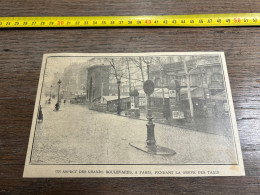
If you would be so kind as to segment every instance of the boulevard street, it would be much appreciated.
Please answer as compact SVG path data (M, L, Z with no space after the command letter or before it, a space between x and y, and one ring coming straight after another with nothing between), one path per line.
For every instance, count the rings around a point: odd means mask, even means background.
M42 105L43 117L43 122L37 124L34 140L33 150L31 160L31 164L169 164L214 163L229 164L236 163L236 153L233 140L233 137L212 134L184 129L162 124L155 123L155 134L156 144L162 146L175 150L176 154L172 156L161 156L148 154L129 145L130 142L146 142L146 125L147 121L134 119L115 115L110 113L106 113L89 110L87 105L65 104L61 103L60 111L54 111L54 103Z

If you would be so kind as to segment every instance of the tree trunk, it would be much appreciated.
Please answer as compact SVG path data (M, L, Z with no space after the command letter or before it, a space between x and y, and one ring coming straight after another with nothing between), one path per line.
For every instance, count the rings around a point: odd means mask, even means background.
M144 82L144 75L143 71L142 60L140 56L139 58L140 63L140 67L142 78L143 84Z
M183 61L185 73L186 75L187 89L187 93L189 102L190 112L191 117L193 120L194 114L194 110L192 100L191 94L190 83L190 76L188 72L185 60Z
M120 100L120 85L121 81L119 80L117 80L118 88L118 100L117 113L119 116L121 113Z
M57 101L59 104L60 100L60 85L58 85L58 99Z
M104 84L102 81L101 86L101 98L103 96L103 92Z
M129 77L129 95L130 97L131 89L131 77L129 63L127 59L127 64Z
M162 71L160 71L160 75L161 79L160 77L161 81L161 87L162 91L163 103L163 107L165 104L165 97L163 83L163 76Z

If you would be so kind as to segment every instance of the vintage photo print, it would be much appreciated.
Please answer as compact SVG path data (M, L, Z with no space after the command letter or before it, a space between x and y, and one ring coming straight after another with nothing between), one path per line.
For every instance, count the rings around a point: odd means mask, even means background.
M189 52L185 53L99 53L79 54L69 53L45 54L43 59L33 117L24 172L24 177L180 177L221 176L241 176L245 174L234 110L224 53L220 52Z

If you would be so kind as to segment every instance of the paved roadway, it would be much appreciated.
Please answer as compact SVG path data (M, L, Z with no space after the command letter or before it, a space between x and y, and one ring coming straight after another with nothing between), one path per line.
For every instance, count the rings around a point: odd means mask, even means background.
M62 104L59 112L53 112L54 104L49 105L47 104L42 106L44 120L42 124L37 124L31 162L33 164L147 164L145 163L154 164L211 163L236 163L236 156L232 137L228 137L183 129L167 125L159 124L155 124L155 133L157 144L174 150L178 153L173 156L156 156L145 153L130 146L128 142L141 141L145 142L146 138L146 121L133 119L116 115L89 110L86 105Z

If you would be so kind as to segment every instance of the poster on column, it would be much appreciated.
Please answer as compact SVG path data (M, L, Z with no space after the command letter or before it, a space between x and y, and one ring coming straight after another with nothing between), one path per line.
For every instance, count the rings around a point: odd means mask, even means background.
M65 53L45 54L43 58L36 99L23 177L29 178L52 177L59 178L82 177L197 177L220 176L241 176L245 175L233 103L224 53L220 52L183 52L181 53L96 53L83 54ZM135 98L137 114L131 114L132 107L131 94L136 94ZM150 83L153 88L150 94L146 94L143 83ZM171 99L176 97L176 90L178 91L177 107L172 110ZM174 112L182 113L182 117L174 117ZM172 87L171 83L178 83Z

